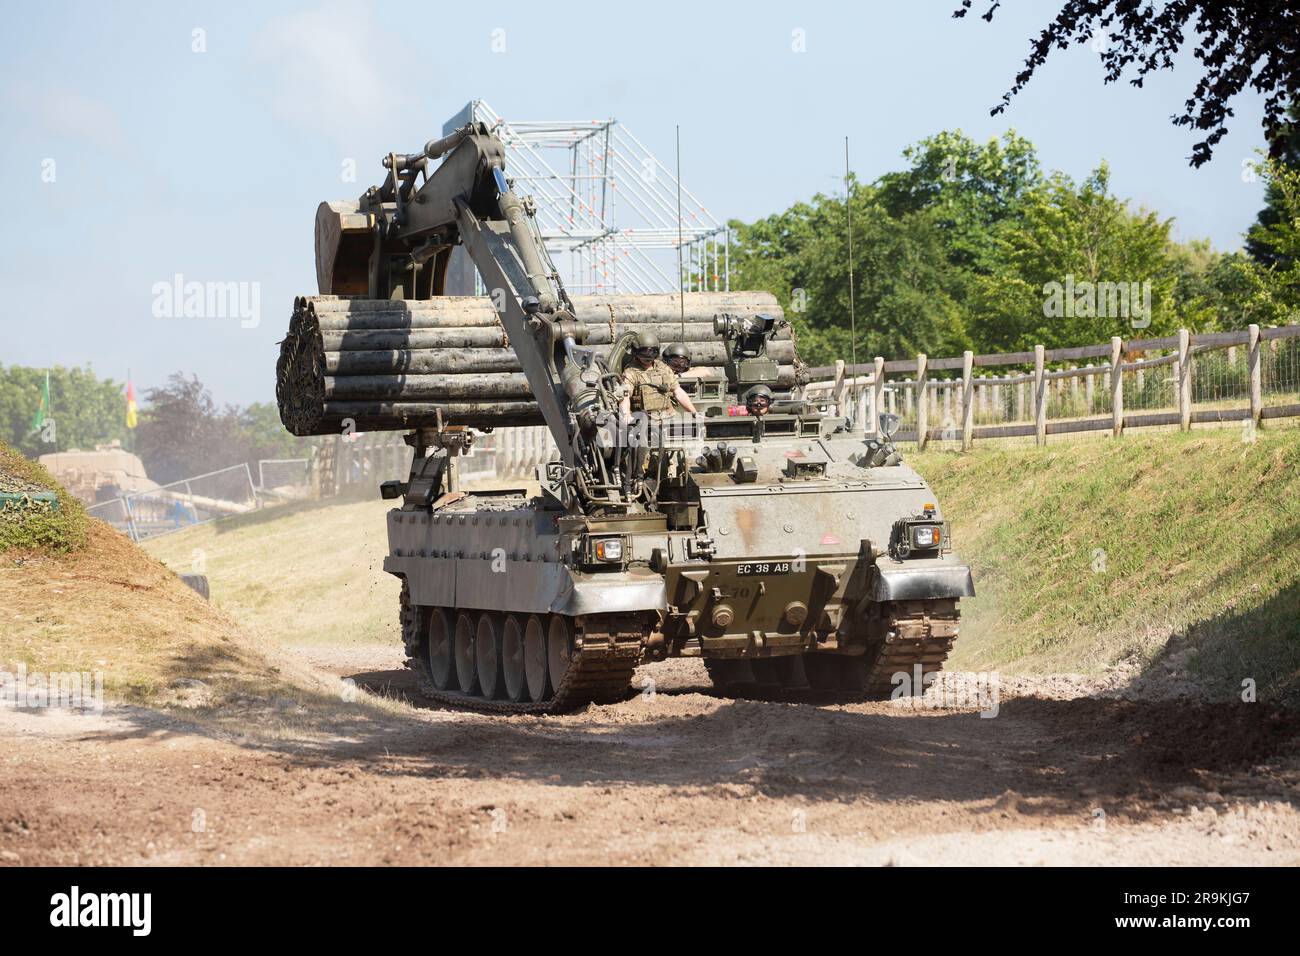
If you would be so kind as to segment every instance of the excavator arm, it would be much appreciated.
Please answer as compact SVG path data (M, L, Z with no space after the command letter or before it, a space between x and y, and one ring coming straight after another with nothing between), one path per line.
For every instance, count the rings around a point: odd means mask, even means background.
M587 328L578 318L536 227L531 200L519 198L505 175L504 144L482 124L470 124L442 139L429 142L419 154L389 154L383 162L389 173L383 185L366 190L357 207L375 238L367 269L370 298L402 298L414 291L442 295L447 259L453 246L462 242L483 280L507 336L560 453L564 473L557 476L561 501L584 510L638 511L643 506L629 497L622 472L626 457L611 439L618 410L617 373L583 345ZM430 164L439 158L442 162L430 173Z

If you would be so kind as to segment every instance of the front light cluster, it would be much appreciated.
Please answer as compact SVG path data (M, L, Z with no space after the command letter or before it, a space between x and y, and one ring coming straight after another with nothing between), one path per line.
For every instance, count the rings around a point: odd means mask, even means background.
M903 560L911 556L923 558L934 557L950 548L947 524L937 517L935 507L928 503L917 516L909 518L901 518L895 522L891 531L888 551L895 559Z
M913 525L910 530L911 547L915 549L934 549L940 546L942 539L942 531L939 525Z
M594 543L594 554L597 561L606 562L621 562L623 557L623 543L621 538L597 539Z

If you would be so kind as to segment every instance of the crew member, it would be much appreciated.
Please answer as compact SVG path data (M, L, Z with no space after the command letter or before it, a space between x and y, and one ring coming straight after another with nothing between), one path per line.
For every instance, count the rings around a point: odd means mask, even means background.
M750 388L745 395L745 408L749 415L759 417L765 416L770 410L772 399L772 391L767 385L759 384Z
M674 373L679 377L691 369L691 361L689 351L683 343L674 343L663 350L663 360Z
M681 387L673 370L660 359L660 341L653 332L647 330L637 333L632 351L632 360L623 371L623 380L629 391L622 401L621 410L625 421L635 412L644 412L651 421L659 421L671 414L675 406L693 415L697 411L689 396Z

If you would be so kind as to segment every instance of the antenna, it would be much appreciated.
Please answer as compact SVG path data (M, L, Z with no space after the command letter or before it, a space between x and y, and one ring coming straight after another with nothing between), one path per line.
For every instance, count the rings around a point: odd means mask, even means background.
M849 418L852 426L856 426L857 405L854 387L857 373L855 308L853 260L853 243L849 157L849 138L845 136L845 171L844 178L846 193L846 213L848 244L848 267L851 343L851 360L849 394Z
M681 341L684 347L686 341L684 327L684 290L682 237L683 225L681 203L681 167L680 124L676 128L676 177L678 241L677 246L679 281L680 327Z

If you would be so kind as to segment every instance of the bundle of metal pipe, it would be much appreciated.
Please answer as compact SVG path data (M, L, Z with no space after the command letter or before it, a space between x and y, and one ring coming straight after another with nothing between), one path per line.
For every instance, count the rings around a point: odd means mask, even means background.
M277 396L282 421L288 430L299 436L337 433L350 426L357 431L406 429L434 424L440 410L444 422L481 428L543 424L541 413L489 297L447 297L408 301L355 299L321 296L297 298L277 364ZM587 345L604 354L625 329L652 329L665 345L684 340L696 367L722 367L726 350L711 326L716 313L782 315L775 298L767 293L736 292L732 293L687 293L683 305L677 294L573 296L576 315L588 325ZM781 363L781 387L794 387L803 373L788 328L772 343L769 353Z

